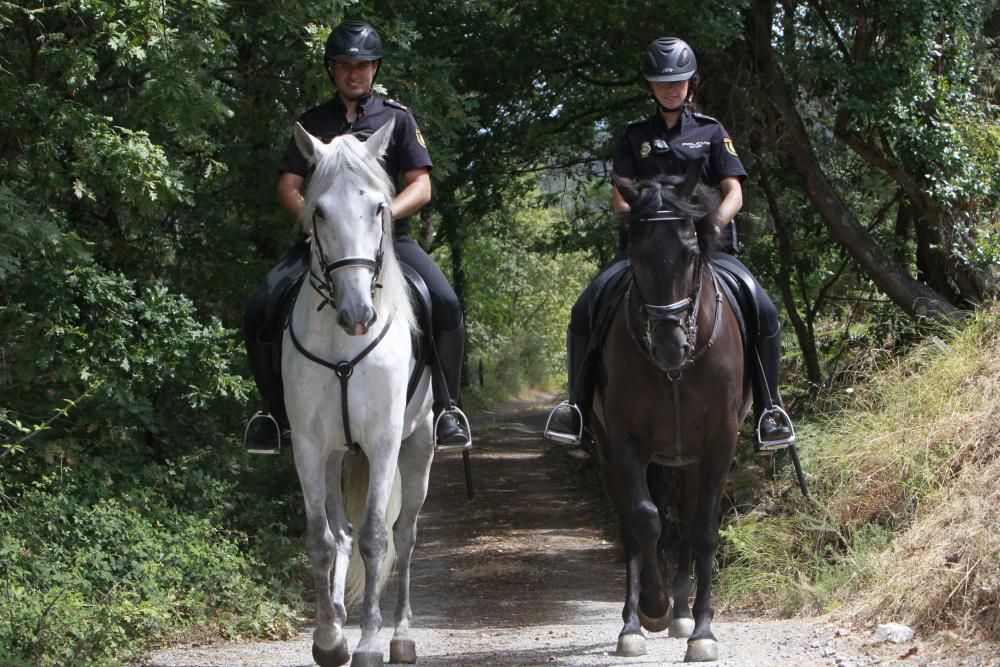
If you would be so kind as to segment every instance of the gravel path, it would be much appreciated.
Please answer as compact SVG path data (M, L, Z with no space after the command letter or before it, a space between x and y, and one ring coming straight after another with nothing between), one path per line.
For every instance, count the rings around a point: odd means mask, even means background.
M648 634L647 655L637 659L614 656L623 601L624 566L611 532L609 510L600 490L582 488L593 481L579 452L544 444L539 437L546 416L540 405L520 401L478 417L473 422L477 443L473 461L477 495L471 503L465 500L460 457L443 457L435 463L415 558L412 591L418 664L426 667L464 665L621 665L640 666L682 663L686 641ZM979 646L974 655L957 655L943 641L917 640L898 645L873 642L871 628L851 628L830 617L784 620L733 619L718 611L713 627L720 642L720 662L702 664L744 667L783 665L819 665L845 667L879 664L1000 666L997 656ZM205 643L176 646L151 654L144 667L311 667L311 627L291 640L253 643ZM349 614L348 639L352 649L360 638L356 614ZM394 592L392 582L383 599L383 617L390 624ZM382 631L386 653L392 632L389 626Z

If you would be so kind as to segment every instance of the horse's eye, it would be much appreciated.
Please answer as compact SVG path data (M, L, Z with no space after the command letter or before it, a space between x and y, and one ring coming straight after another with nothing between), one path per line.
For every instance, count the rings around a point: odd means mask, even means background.
M377 217L382 217L383 214L385 209L385 206L384 201L383 203L379 203L377 207L376 214Z
M321 209L318 208L314 210L314 212L313 217L321 220L325 219L325 217Z

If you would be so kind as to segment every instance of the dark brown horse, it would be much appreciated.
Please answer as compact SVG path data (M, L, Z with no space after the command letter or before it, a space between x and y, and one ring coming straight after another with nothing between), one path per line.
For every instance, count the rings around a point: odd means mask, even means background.
M716 191L697 183L701 164L696 164L685 179L661 179L633 183L614 177L617 187L632 208L627 225L628 249L633 281L611 322L601 355L600 382L595 396L592 429L600 449L605 487L619 514L626 557L626 596L618 655L635 656L647 652L642 628L655 633L669 628L672 637L688 637L687 661L717 660L719 647L711 629L712 609L711 579L719 537L720 499L737 443L738 429L749 407L751 393L739 325L708 257L717 235L713 219L719 200ZM676 552L676 574L669 589L664 586L665 554ZM675 544L660 524L662 515L677 516L679 538ZM692 557L698 586L692 614L688 604Z

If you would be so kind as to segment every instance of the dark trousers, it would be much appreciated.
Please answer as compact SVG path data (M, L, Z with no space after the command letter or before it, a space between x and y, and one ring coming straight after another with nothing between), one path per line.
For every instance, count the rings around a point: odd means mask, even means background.
M288 422L284 407L282 381L280 371L280 350L284 325L283 310L292 295L292 285L309 269L310 245L304 236L289 251L285 258L271 271L250 298L244 313L244 335L250 365L265 408L285 427ZM433 383L435 409L440 410L458 400L464 349L464 321L459 301L452 287L438 266L410 236L402 236L393 241L398 258L414 268L427 285L432 304L432 336L435 344L437 364L441 372L434 376L442 378Z

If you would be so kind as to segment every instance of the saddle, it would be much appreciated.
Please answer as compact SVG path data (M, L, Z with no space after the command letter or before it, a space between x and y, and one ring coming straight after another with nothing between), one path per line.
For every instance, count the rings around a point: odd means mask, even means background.
M598 277L599 284L595 285L595 296L591 304L590 314L591 337L587 353L591 360L603 344L614 316L633 281L631 266L627 259L622 259ZM759 329L755 296L755 279L736 264L725 261L726 255L719 255L709 260L719 278L723 293L737 320L744 349L749 352L748 340L754 340Z

